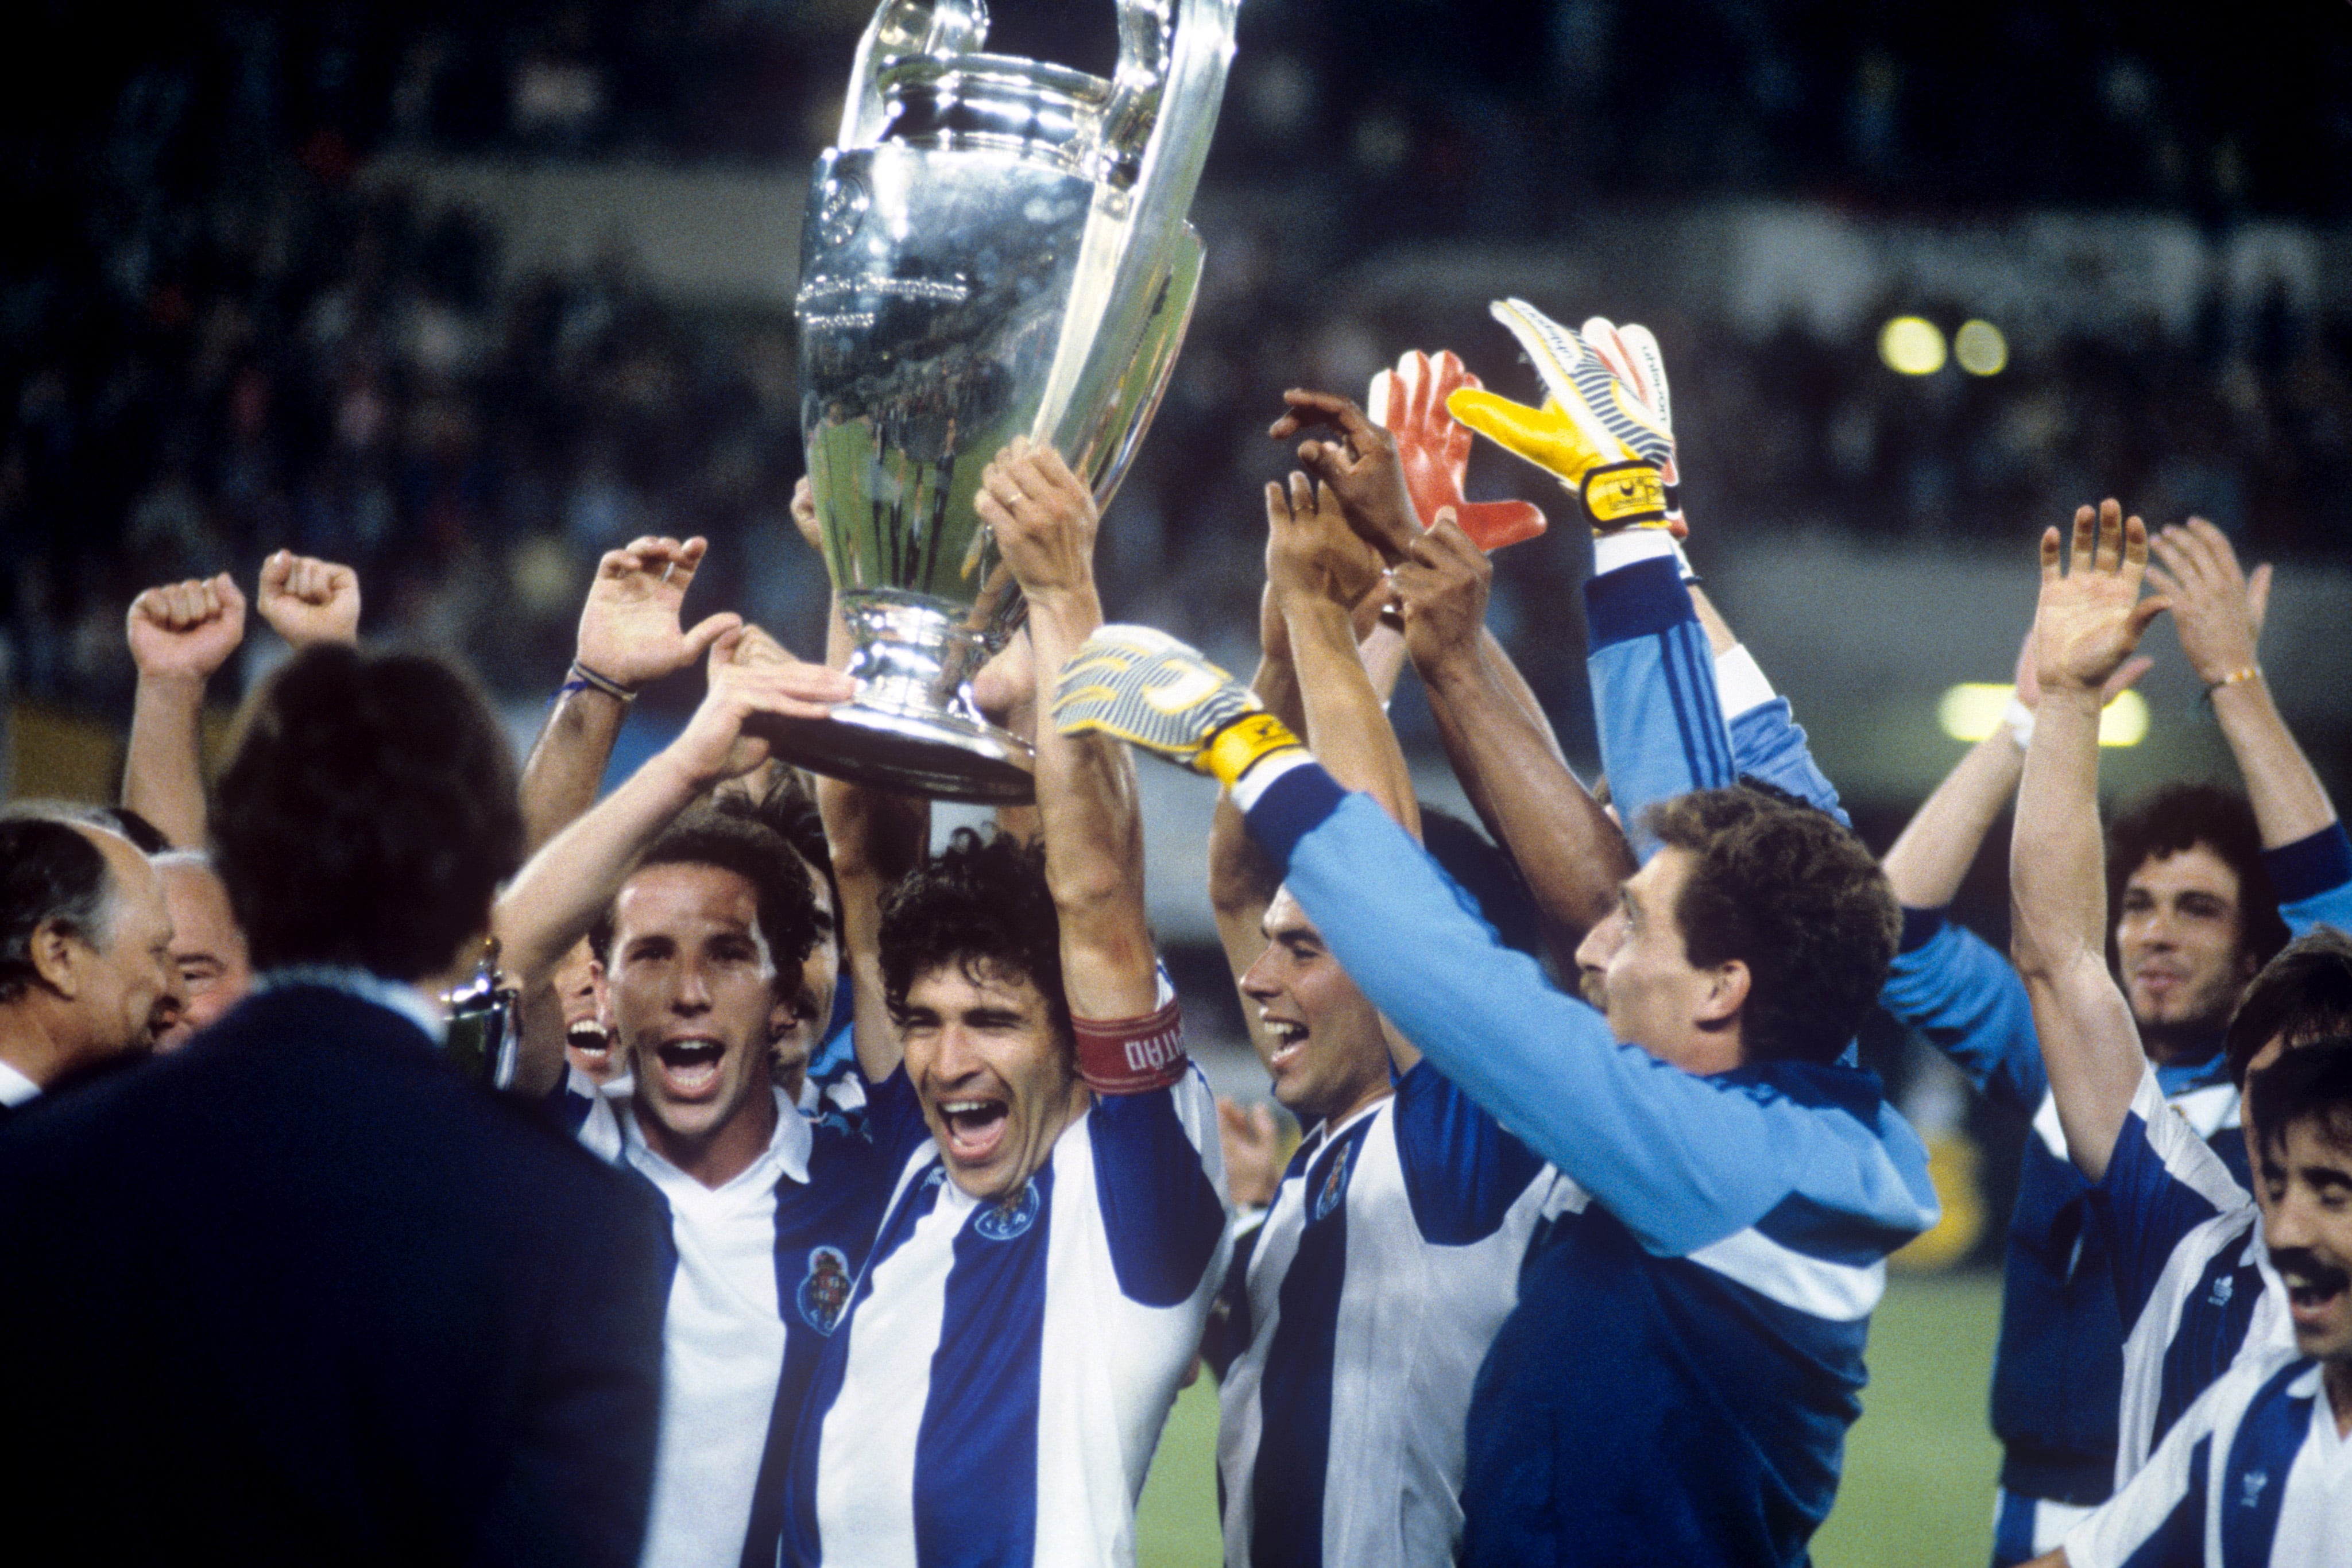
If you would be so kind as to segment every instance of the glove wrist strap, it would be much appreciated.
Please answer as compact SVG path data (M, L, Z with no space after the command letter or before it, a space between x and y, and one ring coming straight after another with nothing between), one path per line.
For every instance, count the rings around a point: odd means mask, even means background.
M1247 714L1219 730L1210 740L1202 754L1205 769L1229 789L1261 759L1277 751L1300 747L1299 739L1278 719L1269 713L1259 711Z
M1596 533L1606 533L1633 526L1664 525L1666 517L1667 499L1660 468L1654 463L1637 459L1593 466L1583 475L1579 493L1588 518Z

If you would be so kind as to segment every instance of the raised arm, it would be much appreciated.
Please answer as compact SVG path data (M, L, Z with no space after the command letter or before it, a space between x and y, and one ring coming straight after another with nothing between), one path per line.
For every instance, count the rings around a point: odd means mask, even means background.
M1410 832L1419 837L1419 814L1408 768L1360 655L1350 612L1380 574L1379 559L1349 528L1332 489L1294 472L1287 487L1273 483L1265 487L1268 525L1267 580L1288 632L1309 743L1344 786L1369 793Z
M256 608L273 631L296 651L324 643L356 643L362 606L361 589L356 571L347 566L280 549L266 559L258 578Z
M1066 993L1072 1014L1083 1019L1122 1020L1146 1018L1158 1009L1157 962L1146 915L1141 826L1132 761L1124 748L1100 737L1068 736L1043 725L1036 738L1036 794L1044 835L1047 879L1059 919ZM1098 518L1090 492L1052 448L1016 439L984 469L977 507L1027 600L1042 710L1061 667L1103 621L1091 565Z
M745 732L746 721L757 715L820 718L854 693L851 681L837 672L774 654L753 663L735 660L742 630L730 628L713 644L707 695L683 732L604 800L563 828L530 860L496 903L492 919L506 967L516 977L527 1011L541 1009L553 999L548 984L558 964L610 904L636 858L680 812L720 781L757 768L768 757L767 743ZM563 1070L560 1034L526 1030L525 1044L554 1039L554 1050L531 1050L518 1065L517 1088L527 1093L546 1092Z
M2110 500L2077 510L2069 549L2054 527L2042 540L2042 587L2034 631L2041 697L2020 789L2011 852L2012 957L2024 982L2070 1155L2090 1180L2101 1178L2147 1066L2129 1006L2105 965L2105 873L2097 806L2098 727L2103 685L2133 654L2148 622L2167 606L2164 599L2139 597L2149 549L2144 525Z
M1905 1236L1934 1221L1935 1207L1923 1151L1890 1111L1874 1124L1819 1115L1735 1079L1696 1077L1637 1048L1615 1044L1600 1013L1549 986L1531 958L1502 947L1431 859L1367 797L1346 792L1242 692L1181 643L1136 628L1109 628L1066 673L1053 713L1057 726L1116 735L1213 774L1237 794L1253 834L1284 869L1286 883L1367 997L1462 1090L1628 1225L1651 1252L1683 1255L1738 1232L1792 1196Z
M1635 869L1625 838L1560 758L1548 728L1537 724L1481 643L1492 566L1448 512L1426 536L1412 541L1407 560L1395 570L1394 581L1405 621L1407 643L1449 760L1479 815L1523 870L1544 921L1547 946L1562 974L1574 972L1573 953L1586 932L1615 905L1618 884Z
M127 639L138 674L121 802L152 822L176 848L201 848L207 831L201 754L201 723L206 681L230 658L243 640L247 602L228 574L149 589L133 600L127 616Z
M2258 643L2266 611L2272 574L2265 564L2244 575L2226 536L2204 518L2192 517L2186 525L2168 527L2149 542L2161 565L2149 567L2149 579L2171 602L2183 649L2207 691L2214 714L2242 776L2265 850L2276 851L2312 838L2336 825L2338 817L2320 780L2279 714L2258 661Z
M703 656L722 633L741 623L732 612L709 616L689 630L682 629L681 606L707 549L706 540L646 536L602 557L578 623L575 658L522 770L521 797L529 847L541 846L593 803L632 697L641 686L687 667Z
M1272 1052L1258 1008L1238 987L1266 946L1262 920L1279 886L1280 873L1248 834L1241 812L1222 790L1213 808L1208 847L1208 888L1213 915L1240 999L1245 1025L1262 1058ZM1259 620L1262 653L1249 685L1260 703L1294 733L1304 734L1307 727L1285 621L1270 583L1262 593Z

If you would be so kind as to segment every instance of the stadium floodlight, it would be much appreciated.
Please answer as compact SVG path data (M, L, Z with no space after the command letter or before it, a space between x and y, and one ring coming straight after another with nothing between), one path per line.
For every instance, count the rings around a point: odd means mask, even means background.
M1975 376L1987 377L1998 374L2006 368L2010 356L2004 335L1989 321L1972 319L1962 325L1954 336L1952 346L1955 357L1962 370Z
M1948 687L1937 703L1937 722L1943 732L1952 739L1971 743L1984 739L2004 724L2014 688L2007 684L1963 683ZM2148 733L2149 715L2146 701L2137 692L2126 690L2111 702L2101 715L2099 743L2102 747L2125 747L2139 745Z
M1933 323L1920 316L1901 316L1889 319L1881 329L1878 341L1880 356L1888 368L1906 376L1928 376L1941 370L1947 361L1947 344L1942 331Z

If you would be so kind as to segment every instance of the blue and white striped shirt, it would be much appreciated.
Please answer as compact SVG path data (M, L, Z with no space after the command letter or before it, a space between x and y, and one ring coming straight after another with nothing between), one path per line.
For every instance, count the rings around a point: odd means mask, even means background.
M2193 1403L2140 1472L2112 1500L2067 1534L2063 1545L2071 1568L2176 1568L2197 1563L2211 1568L2340 1568L2352 1552L2352 1440L2340 1432L2322 1382L2322 1364L2285 1349L2251 1353Z
M783 1562L923 1568L966 1564L1100 1565L1133 1561L1133 1510L1170 1406L1198 1344L1226 1251L1226 1220L1213 1097L1196 1068L1171 1088L1097 1099L1060 1134L1045 1163L1011 1205L977 1200L948 1178L903 1069L873 1089L867 1110L875 1149L893 1158L888 1208L843 1328L827 1345L802 1422L789 1487Z
M2092 1211L2105 1235L2126 1339L2116 1473L2118 1487L2134 1477L2180 1416L2245 1350L2250 1354L2292 1346L2282 1291L2264 1249L2255 1201L2179 1110L2167 1103L2154 1068L2144 1073L2103 1177L2091 1190Z
M776 1092L777 1125L769 1145L748 1168L717 1189L705 1186L649 1148L627 1102L575 1072L565 1089L564 1109L584 1147L646 1181L670 1218L673 1272L665 1321L660 1434L643 1562L665 1568L728 1568L775 1561L788 1447L824 1343L838 1326L880 1217L884 1192L870 1143L839 1122L813 1124Z
M1555 1185L1554 1173L1423 1061L1402 1077L1394 1092L1306 1140L1288 1166L1250 1260L1238 1336L1247 1343L1223 1379L1219 1458L1228 1568L1324 1563L1383 1568L1448 1562L1459 1539L1465 1423L1473 1376L1517 1297L1519 1269Z

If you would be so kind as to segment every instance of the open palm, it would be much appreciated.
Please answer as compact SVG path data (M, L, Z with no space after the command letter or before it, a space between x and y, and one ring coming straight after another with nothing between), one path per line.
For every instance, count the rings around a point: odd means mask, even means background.
M2163 597L2140 598L2148 556L2147 535L2140 517L2123 518L2119 505L2110 497L2095 510L2087 506L2077 509L2070 549L2063 550L2058 528L2046 529L2042 543L2042 580L2035 631L2039 680L2043 691L2068 689L2096 691L2131 658L2148 623L2169 605Z

